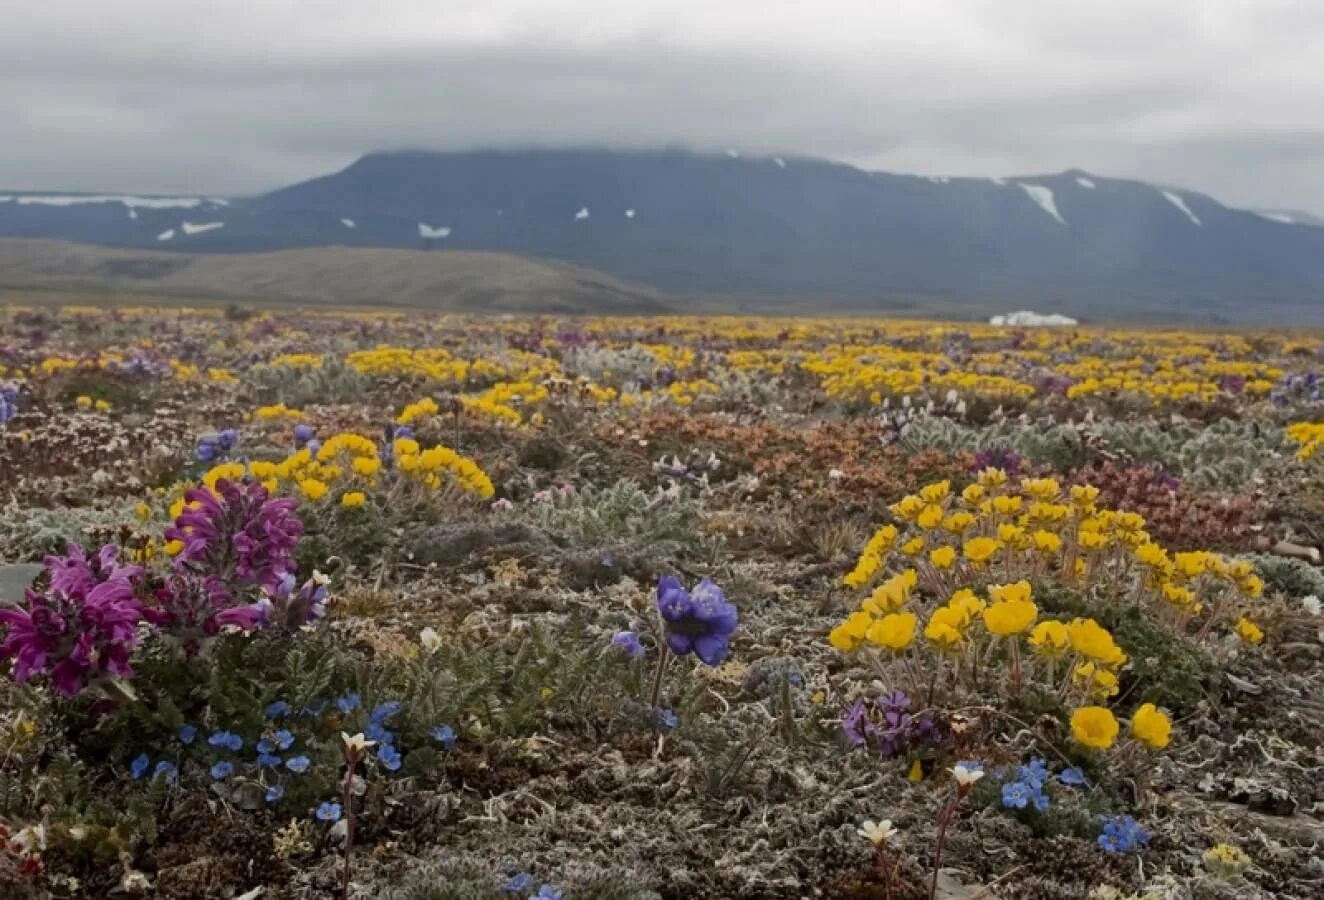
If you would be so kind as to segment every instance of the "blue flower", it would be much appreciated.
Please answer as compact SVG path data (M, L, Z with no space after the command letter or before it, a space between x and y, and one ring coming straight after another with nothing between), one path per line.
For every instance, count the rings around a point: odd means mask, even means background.
M520 872L513 875L502 885L501 890L508 893L522 893L530 889L534 883L534 878L528 873Z
M563 900L564 895L562 891L548 884L541 885L537 894L533 895L531 900Z
M167 783L173 784L177 780L178 770L174 764L168 761L163 760L158 762L153 772L153 780L164 778Z
M396 771L400 768L402 760L399 752L396 748L389 744L384 744L378 747L377 757L382 766L390 771Z
M376 707L370 712L369 720L371 724L381 725L398 713L403 705L398 701L389 701Z
M215 780L221 780L226 778L233 774L234 770L234 764L228 761L222 761L214 764L210 770L211 777Z
M342 813L342 809L339 803L327 801L321 804L317 809L315 815L319 820L327 822L337 822L341 817Z
M380 724L373 722L368 725L364 730L364 736L368 739L384 745L394 744L395 735Z
M1149 835L1131 815L1104 817L1104 826L1097 842L1105 851L1115 853L1126 853L1149 844Z
M361 702L360 697L357 693L350 693L335 700L335 705L342 714L346 714L358 708Z
M259 740L255 746L255 748L259 754L271 754L275 749L275 745L269 740L265 738Z
M1058 779L1062 784L1070 786L1087 786L1088 782L1082 770L1078 767L1072 767L1064 770L1059 774Z
M192 725L186 724L178 728L177 737L180 742L186 745L191 745L195 740L197 733L197 728Z
M729 654L729 642L738 625L738 614L735 606L727 601L721 589L705 577L691 592L685 590L677 579L671 576L665 576L659 580L657 591L659 611L664 621L667 645L676 655L685 655L692 652L708 666L718 666Z
M294 438L297 446L301 446L312 440L315 436L315 430L312 426L305 424L299 424L294 427L293 432Z
M1018 767L1018 779L1033 787L1045 785L1049 777L1046 761L1041 758L1031 759L1027 764Z
M216 442L221 449L227 452L232 449L237 442L239 434L237 429L230 428L223 430L216 435Z
M281 757L270 753L260 753L257 757L257 763L259 767L274 768L281 765L282 761Z
M305 773L309 768L311 761L306 755L300 755L289 759L285 761L285 765L288 770L297 774Z
M281 718L290 714L292 710L290 705L285 700L277 700L267 705L264 712L266 717L273 720Z
M1031 792L1025 784L1018 782L1003 784L1002 791L1002 804L1008 808L1025 809L1030 799Z
M450 750L454 745L456 741L456 734L454 730L450 725L444 724L439 724L431 730L430 735L433 740L441 744L446 750Z
M611 639L611 645L619 648L629 659L638 659L644 656L646 651L641 643L638 635L632 631L619 631Z
M273 739L280 750L286 750L290 748L294 742L295 738L290 731L282 729L274 733Z
M228 731L216 731L208 739L209 745L216 747L223 747L236 752L242 749L243 745L243 741L241 737Z
M150 760L147 754L142 753L131 762L130 772L133 779L137 780L143 777L146 773L150 765Z
M275 784L267 788L264 795L267 803L274 803L279 801L283 796L285 792L285 787L281 784Z
M668 730L673 729L678 725L678 718L674 711L670 709L660 709L655 712L655 720L658 726Z

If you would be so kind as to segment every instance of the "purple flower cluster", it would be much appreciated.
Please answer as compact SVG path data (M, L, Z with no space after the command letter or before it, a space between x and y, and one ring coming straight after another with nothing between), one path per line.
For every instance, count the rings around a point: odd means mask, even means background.
M189 504L165 533L167 539L181 541L184 546L173 564L178 573L218 577L231 593L247 586L275 593L287 575L295 570L293 553L304 528L294 513L297 502L289 498L272 499L262 484L247 484L220 479L214 491L196 487L184 495Z
M226 429L214 434L203 435L196 449L196 456L201 461L209 463L227 457L234 448L238 441L239 434L236 429Z
M1010 477L1019 477L1024 459L1012 449L999 447L981 450L975 453L972 465L972 470L978 472L988 468L1002 469Z
M259 600L256 605L260 625L279 628L289 632L297 631L322 619L326 612L326 604L329 598L329 578L316 573L301 586L297 586L297 580L291 571L285 575L276 589Z
M1275 384L1270 392L1270 399L1277 406L1286 406L1293 403L1319 403L1321 399L1321 380L1314 370L1303 373L1295 373L1283 376Z
M16 386L10 384L0 386L0 426L4 425L18 414L18 391Z
M738 614L735 606L727 601L721 589L706 577L689 593L674 576L664 576L658 581L658 608L664 623L667 645L676 655L684 655L692 652L708 666L718 666L729 654L729 642L738 625Z
M914 716L910 712L912 701L903 691L898 691L870 703L858 698L842 716L842 732L848 742L856 746L867 747L872 743L886 759L904 756L925 745L935 745L941 741L942 736L934 717L926 711Z
M23 605L13 609L0 609L0 624L8 626L0 649L0 659L14 659L13 678L20 683L39 675L48 675L57 691L70 696L77 695L91 682L101 678L131 678L130 658L136 643L136 626L144 613L135 592L134 580L142 573L141 567L119 564L117 547L106 544L96 557L88 558L80 547L71 543L66 557L47 556L45 562L50 584L43 592L26 589Z

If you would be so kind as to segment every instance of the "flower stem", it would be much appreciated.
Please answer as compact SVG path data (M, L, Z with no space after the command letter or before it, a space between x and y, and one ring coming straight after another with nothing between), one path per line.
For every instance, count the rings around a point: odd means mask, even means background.
M650 698L650 707L656 709L659 701L663 678L670 654L669 647L663 639L660 645L660 653Z

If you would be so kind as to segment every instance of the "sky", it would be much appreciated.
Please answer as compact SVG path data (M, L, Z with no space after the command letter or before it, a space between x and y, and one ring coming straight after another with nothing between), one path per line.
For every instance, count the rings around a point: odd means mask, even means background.
M1316 0L515 0L15 0L5 8L0 51L0 188L247 194L326 174L373 150L596 145L626 148L669 146L831 158L871 169L926 175L1021 175L1076 169L1199 190L1235 206L1324 211L1324 2Z

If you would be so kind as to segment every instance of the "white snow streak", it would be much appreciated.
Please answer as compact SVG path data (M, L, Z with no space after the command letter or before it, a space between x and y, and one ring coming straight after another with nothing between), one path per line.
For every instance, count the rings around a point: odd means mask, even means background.
M1037 205L1061 224L1066 225L1066 221L1058 211L1051 189L1045 186L1021 183L1020 186Z
M438 239L447 238L451 233L451 227L435 227L419 222L418 229L420 237L427 239Z
M224 227L224 221L195 224L186 221L181 224L181 229L186 236L189 236L219 229Z
M1202 222L1190 209L1183 198L1176 194L1168 191L1162 191L1163 196L1171 203L1179 209L1193 223L1198 226L1202 226Z
M1092 190L1096 188L1096 183L1089 178L1081 177L1077 177L1075 180L1081 187Z
M588 219L590 217L590 213L587 207L583 207L575 214L574 219L576 221L580 221Z
M779 168L786 169L786 162L782 158L778 157L774 157L773 161Z
M149 209L196 208L207 203L225 204L221 201L212 201L194 197L143 197L123 195L22 195L9 198L21 205L42 205L62 207L90 204L119 203L131 208L137 207Z
M341 218L340 221L344 227L351 229L356 228L356 223L353 219L347 218Z
M157 241L170 241L175 235L175 229L169 229L157 235Z
M1263 212L1254 213L1262 218L1282 224L1296 224L1295 220L1283 213Z
M1020 311L1003 315L995 315L990 318L990 324L996 326L1065 326L1078 324L1077 320L1060 314L1041 314L1030 311Z
M635 217L636 213L634 209L627 209L625 212L625 217L629 219L633 219Z

